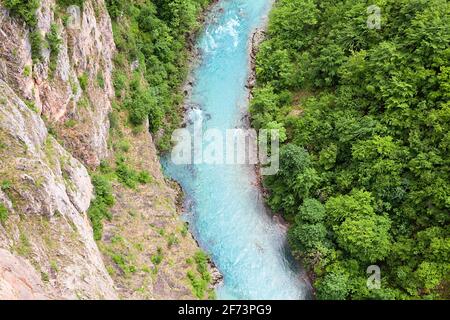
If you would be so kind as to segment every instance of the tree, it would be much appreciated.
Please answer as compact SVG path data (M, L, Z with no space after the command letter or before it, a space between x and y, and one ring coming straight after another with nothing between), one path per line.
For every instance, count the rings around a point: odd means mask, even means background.
M335 228L337 243L344 249L354 257L358 259L362 262L367 262L372 263L383 260L386 257L390 250L390 244L391 246L389 231L391 224L388 218L374 215L370 217L362 217L355 220L348 218L340 225Z
M253 98L251 102L250 109L252 113L252 121L256 129L264 127L264 125L269 123L274 120L274 116L277 112L279 108L279 99L272 86L268 85L269 86L262 87L255 90L253 94Z
M359 190L353 190L350 195L346 195L334 197L330 198L326 203L326 218L330 226L331 225L337 225L343 222L347 219L355 220L360 218L374 216L374 210L372 205L373 199L370 193L365 191Z
M296 50L300 50L310 43L312 37L312 33L308 31L318 23L318 19L319 11L314 0L283 0L276 3L277 9L272 12L269 25L269 34L276 34L278 39L285 41L289 47ZM303 35L300 37L297 35Z
M325 216L325 208L323 204L319 201L317 199L309 198L307 198L300 207L298 216L297 217L299 221L304 221L310 223L315 223L322 222Z
M274 210L281 210L287 215L295 215L299 206L295 204L303 199L309 198L320 178L314 168L311 167L311 161L308 153L304 149L292 144L284 145L280 150L280 169L276 175L267 177L265 184L271 192L269 203Z
M298 224L294 227L289 230L289 241L292 247L296 250L309 252L320 247L324 243L327 234L327 230L325 226L321 223L311 224L305 223L303 224Z
M337 273L333 272L325 275L321 280L317 282L316 286L317 290L317 298L323 300L342 300L346 299L349 293L348 283L349 281L349 276L343 273Z

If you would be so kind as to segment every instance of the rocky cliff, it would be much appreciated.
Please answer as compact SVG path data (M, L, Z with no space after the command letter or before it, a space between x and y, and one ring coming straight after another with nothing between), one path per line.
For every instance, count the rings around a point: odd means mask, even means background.
M134 167L149 172L149 183L128 189L118 182L113 182L116 201L109 221L105 223L102 239L95 241L87 213L95 192L88 172L95 172L101 161L114 163L115 155L111 143L109 118L114 94L112 80L114 45L111 22L103 0L85 0L79 13L59 4L64 1L42 0L35 14L37 25L32 28L0 1L0 299L92 299L139 298L193 298L189 281L186 277L187 269L193 269L190 261L198 249L195 242L179 219L176 203L177 193L163 177L151 137L147 130L134 135L124 124L120 124L132 148L127 158ZM34 37L37 32L43 40L41 55L37 60L33 55Z
M88 165L97 165L107 154L107 146L108 114L111 108L110 99L113 95L112 79L112 56L115 49L110 20L103 1L85 1L80 13L69 14L66 8L59 7L54 0L41 0L41 5L36 13L38 31L45 40L50 33L51 27L55 25L60 43L58 53L55 57L48 46L42 45L40 63L33 63L29 28L19 19L13 19L8 10L0 9L0 77L23 98L32 102L37 111L54 124L65 146ZM72 123L71 130L61 130L60 126L68 122ZM69 26L63 26L70 20Z
M0 201L8 212L0 227L0 247L27 258L46 282L45 291L48 295L66 298L74 298L78 296L90 298L115 298L112 282L107 273L92 235L92 230L86 215L92 196L92 186L86 168L66 151L48 132L43 121L36 111L30 109L3 80L0 80L0 95L1 99L0 116L1 155L0 174L2 181L2 191L0 191ZM7 271L12 268L2 264L10 259L0 259L0 270ZM28 270L30 265L20 264L23 259L15 262ZM23 297L19 289L18 298Z

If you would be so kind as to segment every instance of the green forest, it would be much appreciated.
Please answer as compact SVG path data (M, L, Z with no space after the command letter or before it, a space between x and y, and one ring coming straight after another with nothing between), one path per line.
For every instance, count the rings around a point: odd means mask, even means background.
M450 290L450 3L445 0L384 0L374 1L352 0L278 0L270 16L266 39L260 47L256 63L257 85L250 108L253 124L256 128L279 129L282 142L280 153L280 170L277 175L267 177L263 182L270 194L268 201L270 207L291 222L288 239L295 256L303 262L312 278L318 299L449 299ZM367 289L367 267L377 264L382 272L380 289ZM367 22L374 17L368 7L374 4L380 8L379 27L370 28Z

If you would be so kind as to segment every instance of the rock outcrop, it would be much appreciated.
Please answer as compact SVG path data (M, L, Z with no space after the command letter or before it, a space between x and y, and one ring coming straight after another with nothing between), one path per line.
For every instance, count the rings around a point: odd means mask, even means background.
M43 300L51 298L45 294L44 285L39 275L29 262L22 258L14 255L8 251L0 248L0 300L12 299L29 300Z
M112 83L112 57L115 50L110 19L103 0L85 0L78 16L76 9L60 8L55 0L42 0L37 13L37 29L46 43L50 34L56 30L60 41L58 53L52 52L49 45L42 45L42 59L33 61L30 39L30 28L21 20L0 5L0 299L133 299L137 298L166 299L195 298L187 274L187 270L197 273L193 258L199 247L178 217L177 192L163 177L156 151L148 129L137 134L122 124L123 139L128 139L132 146L128 155L130 162L135 168L149 172L153 182L133 190L114 181L116 203L112 209L112 221L105 222L103 238L99 242L94 241L92 228L87 214L94 192L87 168L95 170L101 160L114 163L116 157L108 146L111 105L114 95Z
M0 204L8 211L0 226L0 247L25 258L37 269L44 283L44 290L48 295L63 298L116 298L112 281L107 273L97 247L92 236L92 230L86 212L89 207L93 191L89 176L84 166L74 158L49 134L40 116L26 105L4 81L0 80L0 153L1 157L0 166L1 187ZM23 259L18 258L13 262L18 264L25 270L29 270L29 265L23 264ZM7 269L11 261L0 259L0 268ZM39 288L31 287L32 292L40 292ZM34 279L34 274L28 275ZM31 283L40 284L35 281ZM20 298L13 296L9 298Z
M0 7L0 78L7 82L19 95L33 103L35 107L53 126L68 149L77 157L89 165L96 166L107 154L107 137L109 125L108 117L111 107L110 99L113 95L112 76L112 58L115 48L110 20L103 0L93 0L85 1L79 13L58 7L54 0L41 0L41 7L37 10L38 30L44 39L49 35L52 25L56 26L61 43L56 57L44 44L42 52L42 58L38 63L33 63L28 27L21 20L11 17L9 11ZM64 22L71 18L70 23ZM69 120L70 128L66 127Z
M112 57L115 49L110 20L103 0L85 0L79 15L58 6L54 0L42 0L36 15L38 23L37 30L45 40L53 27L58 33L60 43L58 53L51 52L48 45L42 45L42 59L33 61L28 26L0 5L0 207L3 211L0 227L0 248L2 248L0 262L0 297L13 299L50 297L64 299L88 298L93 299L112 299L117 298L113 283L104 266L102 257L92 236L92 229L86 213L93 196L93 188L85 165L95 166L108 155L107 140L109 125L108 116L113 95L112 78ZM43 118L59 140L58 141L49 133Z

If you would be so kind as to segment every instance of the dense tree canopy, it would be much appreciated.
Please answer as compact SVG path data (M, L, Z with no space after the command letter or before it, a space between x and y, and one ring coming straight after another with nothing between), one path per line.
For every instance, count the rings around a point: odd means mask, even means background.
M130 114L130 122L135 126L141 126L148 117L151 131L155 133L162 129L163 133L158 135L158 142L160 149L165 150L170 146L171 131L179 126L181 108L179 108L183 98L179 89L187 74L187 42L189 33L196 31L198 27L197 16L211 0L146 0L140 1L106 0L106 4L113 23L114 40L118 49L115 59L115 72L114 85L119 99ZM133 74L129 74L130 64L133 68Z
M380 0L376 1L350 0L341 1L321 0L278 0L271 15L267 40L261 45L257 60L257 86L251 106L253 124L258 128L280 127L286 135L280 154L280 172L265 179L265 184L270 192L268 203L276 211L281 212L293 223L288 238L294 251L316 275L317 297L323 299L373 299L449 298L450 286L450 18L450 3L445 0ZM381 289L367 289L367 267L374 263L381 268ZM368 7L373 4L378 5L381 10L380 28L369 28L367 22L369 18Z

